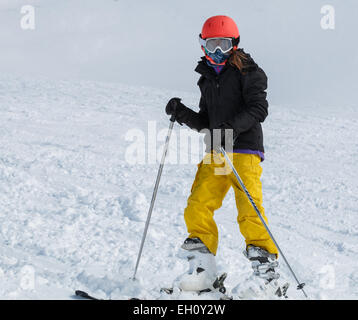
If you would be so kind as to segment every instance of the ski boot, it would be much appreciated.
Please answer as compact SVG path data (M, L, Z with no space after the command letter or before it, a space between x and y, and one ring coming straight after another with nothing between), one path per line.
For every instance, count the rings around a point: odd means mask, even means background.
M217 270L216 266L215 257L209 250L202 241L198 238L187 238L181 247L181 248L190 252L186 254L189 264L189 268L188 272L184 274L181 278L179 282L179 288L184 291L188 291L205 292L211 290L212 286L216 279Z
M252 245L248 245L247 250L243 250L243 254L252 262L252 267L254 271L254 275L255 275L265 280L266 283L268 283L275 279L278 279L280 276L275 268L278 268L278 264L277 259L275 254L272 254L261 248Z
M255 285L251 285L242 295L247 297L251 296L260 298L264 297L271 298L287 298L286 293L290 284L286 283L281 286L278 281L280 275L277 271L279 266L276 255L272 254L261 248L253 245L249 245L243 252L246 258L250 259L253 272L254 276L264 280L264 284L257 283L257 280Z
M231 299L225 294L226 290L224 286L224 281L227 275L226 272L218 277L217 272L215 257L199 238L187 238L181 247L182 249L186 250L185 255L189 263L189 270L184 274L177 278L173 288L162 288L161 291L172 295L176 287L182 292L194 293L200 295L204 295L209 294L211 297L215 295L222 299Z

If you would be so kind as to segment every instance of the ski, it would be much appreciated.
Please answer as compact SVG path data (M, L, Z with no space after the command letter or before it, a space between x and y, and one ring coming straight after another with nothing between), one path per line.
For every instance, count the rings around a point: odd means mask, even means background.
M220 292L221 294L220 300L233 300L233 297L230 296L226 294L226 289L224 285L224 281L227 277L227 273L223 273L221 276L217 277L214 283L213 284L213 289L215 290L210 289L210 288L194 292L199 296L205 294ZM167 294L171 296L174 292L174 288L161 288L159 292Z
M203 290L195 292L198 296L217 292L217 291L221 293L221 296L219 300L233 300L233 296L229 296L226 292L226 289L224 285L224 281L227 276L226 272L219 277L216 280L213 285L214 290L210 289ZM275 297L286 299L288 298L287 291L289 287L289 283L285 283L285 284L279 287L274 293ZM87 292L79 290L75 290L75 296L85 299L90 300L105 300L101 299L91 296ZM168 295L173 295L174 291L174 288L161 288L159 293L164 293ZM143 300L139 298L134 297L127 300Z
M80 290L76 290L75 293L76 296L89 300L101 300L103 299L99 299L90 295L86 292Z
M226 289L224 285L224 282L227 276L227 273L223 273L223 274L218 277L217 277L212 286L214 290L210 289L203 290L196 292L199 296L200 295L207 293L219 291L222 295L223 296L219 299L222 300L230 300L234 299L226 294ZM104 299L99 299L90 295L86 292L81 290L76 290L75 292L75 296L85 299L90 300L102 300ZM161 293L165 293L171 296L174 292L174 288L161 288L160 291ZM138 298L134 297L129 299L130 300L141 300Z
M273 300L282 299L287 299L289 298L287 294L288 289L290 285L288 282L287 282L282 285L277 285L273 286L269 283L268 283L264 285L263 284L256 287L257 286L251 286L244 289L237 293L238 298L243 300L260 299L275 299Z
M100 299L92 296L87 293L87 292L79 290L76 290L75 292L75 296L85 299L90 300L97 300L102 301L106 299ZM132 297L134 298L127 299L130 300L140 300L142 299L136 298Z
M168 295L172 295L174 291L174 289L172 288L161 288L160 291L162 293L164 293ZM192 292L200 296L206 294L210 294L210 292L216 292L209 289L205 290L203 290L196 292ZM233 300L233 297L221 292L221 296L219 300Z

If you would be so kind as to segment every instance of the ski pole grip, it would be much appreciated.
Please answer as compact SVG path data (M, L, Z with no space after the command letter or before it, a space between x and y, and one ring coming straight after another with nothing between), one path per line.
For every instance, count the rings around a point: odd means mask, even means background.
M181 99L179 98L172 98L168 104L167 106L167 108L169 104L171 101L172 111L171 109L169 113L166 109L167 113L168 114L172 113L171 114L170 121L173 122L175 122L176 118L176 115L178 103L180 103Z
M172 114L170 118L171 123L172 122L175 122L176 116L175 118L175 114Z

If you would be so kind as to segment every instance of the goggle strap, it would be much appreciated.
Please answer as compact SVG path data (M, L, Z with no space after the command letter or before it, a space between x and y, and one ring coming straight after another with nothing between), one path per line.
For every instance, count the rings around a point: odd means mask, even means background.
M231 37L232 41L233 46L238 45L240 41L240 36L236 38L232 38ZM199 34L199 43L204 46L205 46L206 42L206 40L201 37L201 34Z
M232 45L237 47L240 41L240 36L236 38L233 38L232 41Z
M206 39L205 41L201 36L201 33L199 36L199 42L201 46L205 47L206 43Z

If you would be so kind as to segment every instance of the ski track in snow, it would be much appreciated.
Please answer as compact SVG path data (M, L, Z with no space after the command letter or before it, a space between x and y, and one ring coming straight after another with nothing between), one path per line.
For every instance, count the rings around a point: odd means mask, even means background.
M135 296L148 299L160 298L159 287L170 286L173 280L187 269L187 262L180 256L180 246L186 235L183 213L196 170L195 164L181 165L166 163L136 281L131 280L159 164L132 165L125 162L125 151L130 142L124 140L128 129L137 128L147 132L147 120L158 120L158 129L167 130L168 119L163 110L169 97L180 95L186 104L196 109L199 95L144 87L133 87L112 83L21 78L1 76L0 83L0 299L70 299L75 289L86 290L99 298L126 299ZM331 108L321 106L296 108L285 106L270 106L270 114L264 124L266 155L263 174L264 205L272 231L300 280L306 283L306 291L312 299L358 299L358 229L357 218L358 188L356 176L358 118L356 109L342 106ZM228 272L226 286L230 293L245 285L244 280L251 275L251 266L242 254L244 242L236 222L236 211L233 192L229 191L222 208L214 214L219 228L220 241L217 262L219 271ZM292 299L301 299L303 294L294 289L295 284L284 262L280 258L282 278L291 280L289 294Z

